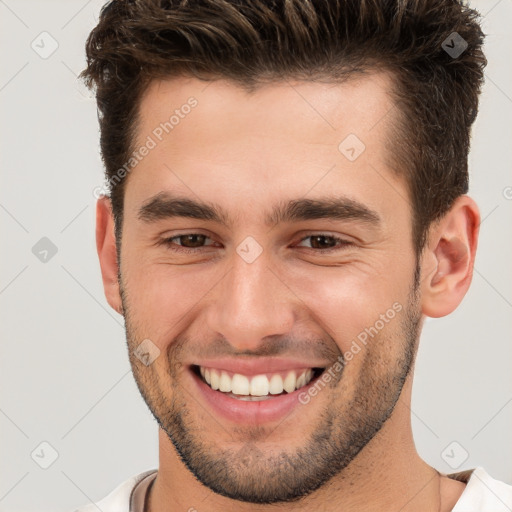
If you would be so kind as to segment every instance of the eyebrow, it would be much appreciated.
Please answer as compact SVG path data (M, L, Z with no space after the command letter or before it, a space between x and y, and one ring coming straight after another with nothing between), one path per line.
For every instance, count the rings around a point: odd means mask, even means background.
M359 221L372 226L380 226L381 218L378 213L365 205L350 198L337 196L313 199L304 198L278 203L265 218L266 225L273 226L280 223L324 219L336 221L341 220L352 220ZM166 219L180 217L215 222L228 227L235 225L234 220L219 206L189 198L171 195L167 192L160 192L146 201L140 208L138 212L138 219L146 223L151 223Z

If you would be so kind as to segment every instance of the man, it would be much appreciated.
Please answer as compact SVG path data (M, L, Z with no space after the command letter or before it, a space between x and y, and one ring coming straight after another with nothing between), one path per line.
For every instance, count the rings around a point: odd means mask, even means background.
M83 75L96 90L109 195L101 195L97 204L97 246L107 300L125 319L130 361L141 394L159 425L159 468L130 478L99 503L80 510L111 512L318 510L327 511L499 511L512 509L512 487L493 479L483 468L448 476L423 462L415 448L409 419L414 361L424 317L443 317L456 309L470 286L480 219L476 204L468 195L467 158L471 125L475 119L485 63L477 14L454 0L275 0L121 1L107 3L87 43L88 66Z

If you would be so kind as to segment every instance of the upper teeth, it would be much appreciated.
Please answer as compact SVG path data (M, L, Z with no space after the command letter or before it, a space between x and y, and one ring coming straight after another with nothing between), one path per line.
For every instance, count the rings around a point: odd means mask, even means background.
M232 375L225 371L200 366L200 373L212 389L240 395L265 396L269 394L279 394L285 391L290 393L304 386L310 382L313 376L313 369L308 369L296 371L292 370L285 372L284 377L278 373L269 374L269 376L262 374L250 377L236 373Z

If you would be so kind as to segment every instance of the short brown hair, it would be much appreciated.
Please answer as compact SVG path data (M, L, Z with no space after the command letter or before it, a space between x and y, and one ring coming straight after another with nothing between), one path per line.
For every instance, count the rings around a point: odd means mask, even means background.
M103 7L98 24L91 33L86 44L87 67L81 74L89 87L95 86L101 133L101 151L109 184L133 152L140 99L152 79L190 76L206 80L225 78L251 90L267 82L291 79L337 81L366 70L379 69L389 71L394 81L393 96L397 106L399 123L393 128L394 148L391 157L395 171L406 179L412 208L413 242L418 256L424 245L429 226L447 212L456 198L468 190L468 156L471 126L476 116L486 60L482 50L484 35L478 23L479 14L457 0L112 0ZM118 244L121 236L125 179L109 188Z

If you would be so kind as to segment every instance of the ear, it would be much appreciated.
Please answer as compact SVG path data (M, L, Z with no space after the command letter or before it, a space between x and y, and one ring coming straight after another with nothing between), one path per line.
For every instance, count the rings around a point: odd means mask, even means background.
M431 227L425 249L422 255L421 290L422 294L422 314L434 318L448 315L458 307L469 288L471 282L477 245L480 220L480 214L475 201L468 196L464 195L457 198L446 215Z
M103 196L98 199L96 207L96 244L101 270L105 295L108 302L111 307L120 314L123 314L118 279L118 264L116 250L114 222L110 200L107 196Z

